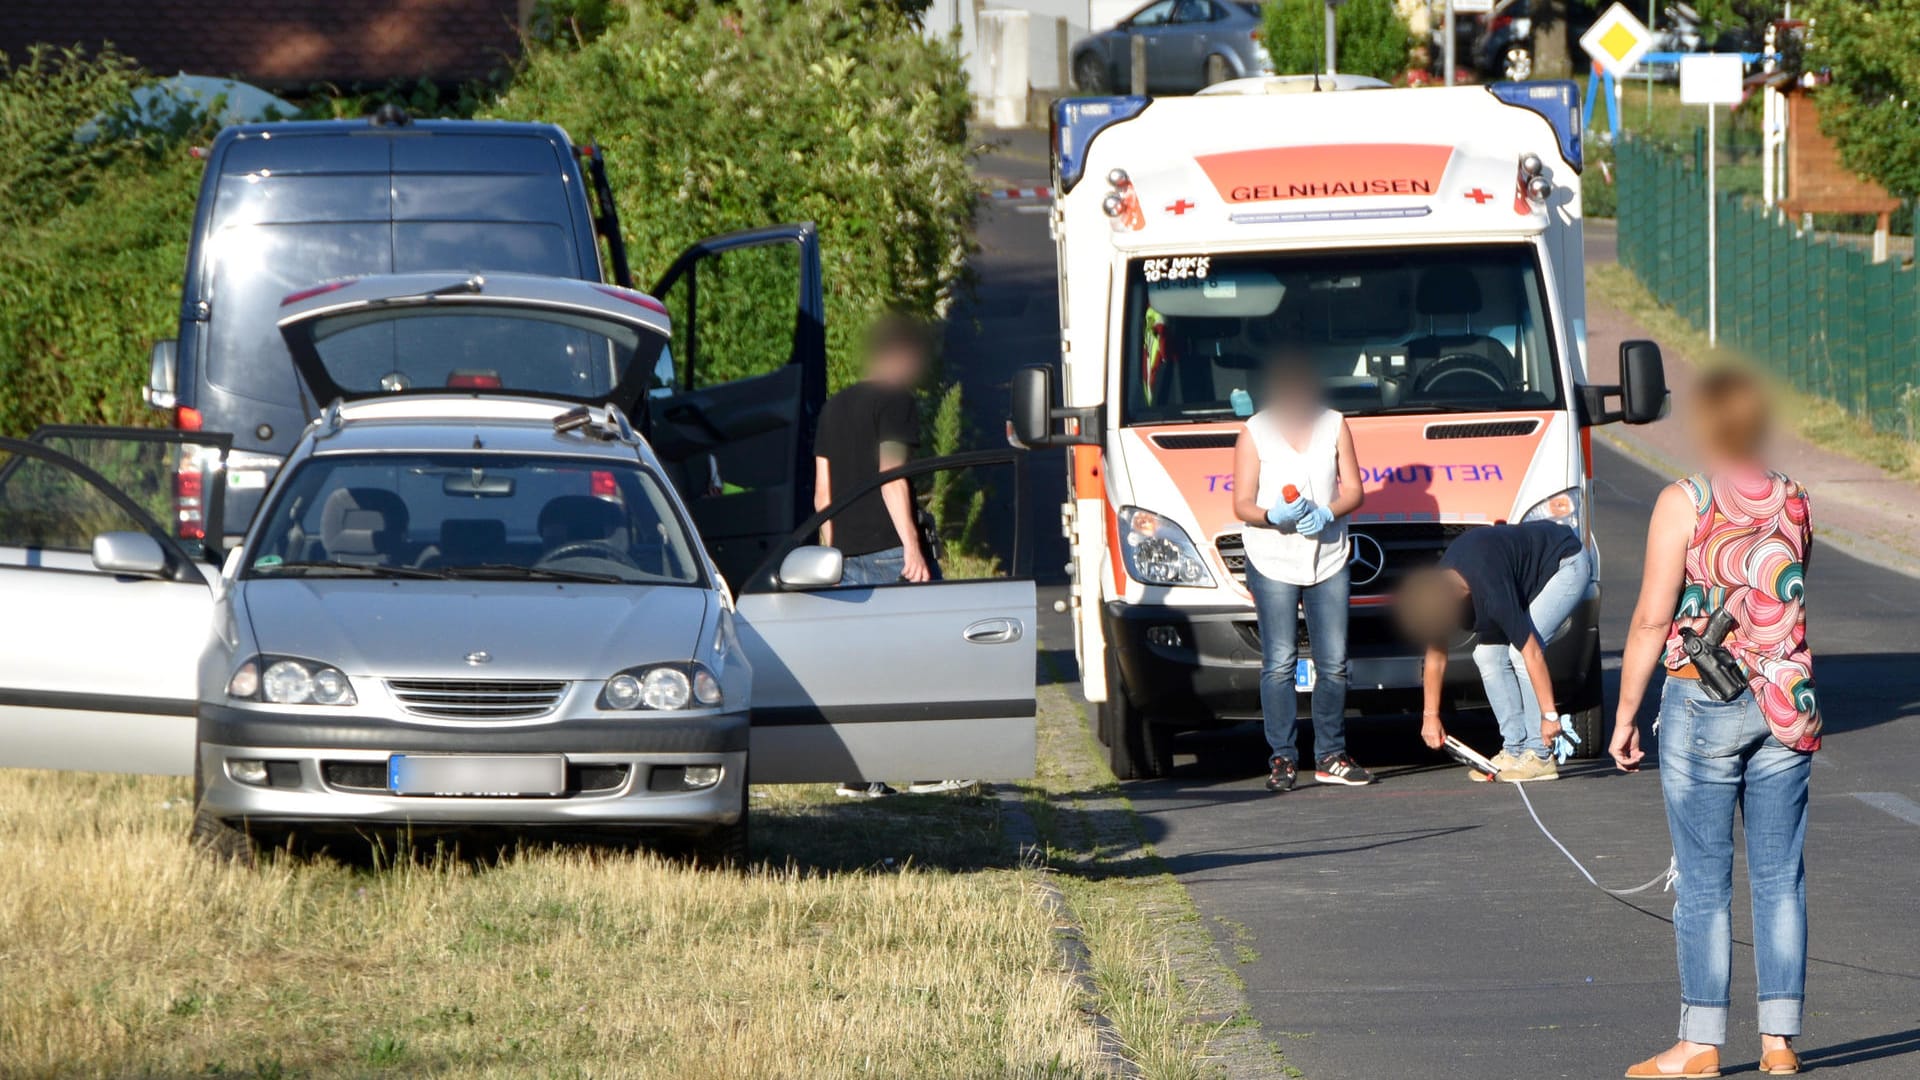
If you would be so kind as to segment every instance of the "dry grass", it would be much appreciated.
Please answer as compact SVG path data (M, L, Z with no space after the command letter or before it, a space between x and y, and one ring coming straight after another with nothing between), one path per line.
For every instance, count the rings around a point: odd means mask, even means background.
M804 791L755 801L756 856L769 860L743 876L699 871L644 853L585 848L524 850L484 862L441 857L370 868L281 855L250 871L189 854L184 781L0 770L0 1077L153 1076L977 1077L1098 1075L1102 1064L1054 949L1049 918L1034 900L1032 872L1006 867L990 801L940 796L850 807Z

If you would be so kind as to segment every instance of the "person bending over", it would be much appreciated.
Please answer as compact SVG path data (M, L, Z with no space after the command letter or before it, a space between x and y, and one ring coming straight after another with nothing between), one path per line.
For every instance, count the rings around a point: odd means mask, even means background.
M1361 787L1374 778L1347 753L1344 724L1347 690L1349 571L1345 520L1364 499L1352 437L1341 414L1323 405L1316 369L1305 355L1282 354L1269 366L1264 406L1249 418L1235 445L1234 512L1245 525L1246 584L1254 599L1263 657L1260 697L1269 752L1268 790L1278 793L1293 789L1297 775L1297 619L1304 609L1316 677L1310 694L1317 782Z
M1410 574L1401 586L1396 612L1407 635L1424 644L1422 738L1430 748L1440 748L1446 737L1440 713L1442 679L1448 662L1448 646L1469 629L1475 634L1474 659L1503 736L1503 749L1492 759L1502 782L1521 782L1557 779L1557 766L1549 747L1561 730L1544 648L1589 590L1593 579L1593 559L1575 531L1553 521L1474 527L1451 542L1438 566ZM1488 778L1477 770L1470 773L1475 781Z

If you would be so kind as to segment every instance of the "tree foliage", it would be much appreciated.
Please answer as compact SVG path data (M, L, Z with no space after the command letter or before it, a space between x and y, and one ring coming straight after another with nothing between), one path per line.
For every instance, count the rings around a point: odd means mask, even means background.
M1811 0L1803 6L1812 21L1805 57L1808 68L1831 70L1832 86L1818 91L1823 129L1835 139L1847 167L1906 199L1920 195L1920 60L1920 0Z
M1414 40L1393 0L1349 0L1336 10L1337 67L1341 73L1365 75L1398 82L1408 71ZM1263 36L1277 74L1307 74L1325 70L1324 0L1268 0L1264 7L1265 21Z

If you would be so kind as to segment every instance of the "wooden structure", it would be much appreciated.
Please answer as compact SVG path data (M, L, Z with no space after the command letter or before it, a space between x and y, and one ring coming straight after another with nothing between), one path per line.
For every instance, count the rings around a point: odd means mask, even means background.
M1836 143L1820 129L1816 94L1804 88L1791 85L1781 88L1787 102L1786 147L1786 195L1778 202L1782 210L1796 217L1814 214L1870 214L1876 217L1874 240L1875 261L1885 259L1891 212L1902 204L1879 186L1854 174L1843 165Z

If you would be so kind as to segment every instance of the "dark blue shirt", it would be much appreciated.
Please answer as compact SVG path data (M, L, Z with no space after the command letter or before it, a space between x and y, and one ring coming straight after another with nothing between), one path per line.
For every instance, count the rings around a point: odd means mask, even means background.
M1540 635L1529 614L1529 606L1559 569L1561 561L1580 552L1580 541L1576 531L1555 522L1543 521L1514 525L1499 525L1474 528L1452 541L1439 564L1460 574L1469 585L1474 629L1480 643L1522 646Z

